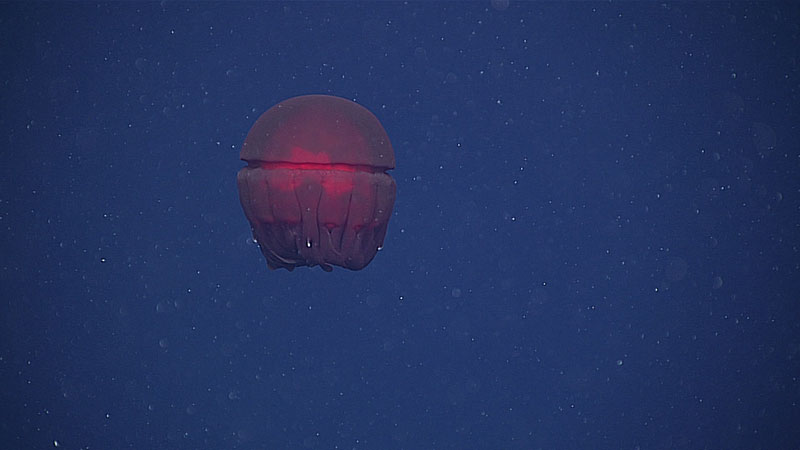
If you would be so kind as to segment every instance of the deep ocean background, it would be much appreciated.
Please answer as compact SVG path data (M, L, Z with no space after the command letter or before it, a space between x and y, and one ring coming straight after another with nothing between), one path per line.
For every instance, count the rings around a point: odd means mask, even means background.
M3 3L0 12L0 448L11 449L800 449L800 6L796 3L550 3L490 2L280 3ZM263 111L283 99L311 92L338 95L362 103L380 119L396 148L398 196L384 248L366 269L270 271L253 241L235 189L240 147L250 126Z

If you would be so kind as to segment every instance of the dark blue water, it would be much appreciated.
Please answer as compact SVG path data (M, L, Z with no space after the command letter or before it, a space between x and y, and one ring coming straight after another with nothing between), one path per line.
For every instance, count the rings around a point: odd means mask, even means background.
M800 447L800 128L800 8L789 3L529 3L466 3L17 3L0 5L0 412L0 441L6 449L785 449ZM284 98L320 92L356 100L378 116L396 148L398 197L383 249L366 269L270 271L253 241L235 189L239 150L250 126L263 111Z

